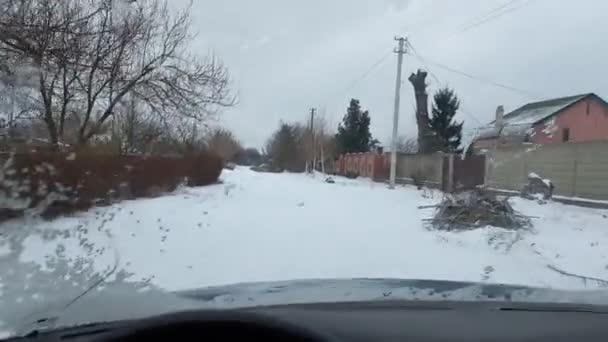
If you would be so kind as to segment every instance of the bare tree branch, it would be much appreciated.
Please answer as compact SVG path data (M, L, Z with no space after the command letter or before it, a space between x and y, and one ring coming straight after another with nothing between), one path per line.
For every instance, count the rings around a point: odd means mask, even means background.
M234 105L236 101L230 90L230 78L226 67L214 55L203 59L186 52L193 37L190 30L190 7L176 13L168 8L166 0L139 0L130 4L128 9L116 13L112 5L119 0L6 0L0 3L0 56L10 60L19 60L38 68L38 83L36 87L41 103L40 117L46 123L53 146L66 138L66 121L70 120L79 125L76 134L77 143L84 144L100 132L110 118L115 114L122 101L129 96L136 98L162 121L170 122L169 118L179 116L201 122L207 120L223 108ZM0 65L0 72L6 68Z

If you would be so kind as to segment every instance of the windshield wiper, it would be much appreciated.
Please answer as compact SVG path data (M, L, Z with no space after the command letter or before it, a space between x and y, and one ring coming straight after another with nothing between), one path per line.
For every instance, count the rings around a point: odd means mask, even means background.
M519 306L499 307L498 310L501 311L528 312L553 312L576 313L585 313L604 314L608 314L608 308L604 308L592 306L562 305L556 304L554 305L550 304L545 305L539 305Z

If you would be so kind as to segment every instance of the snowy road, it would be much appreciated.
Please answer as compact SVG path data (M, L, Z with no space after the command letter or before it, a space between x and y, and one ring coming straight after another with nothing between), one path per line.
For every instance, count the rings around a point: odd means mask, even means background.
M433 210L419 210L417 206L438 203L439 193L420 192L411 186L389 191L384 185L366 180L337 179L337 184L325 184L322 178L293 174L261 174L240 168L222 175L222 184L195 189L187 188L165 197L126 202L51 222L20 220L3 224L0 240L0 307L22 307L24 312L41 306L49 296L68 298L88 287L113 268L118 269L105 282L150 284L169 290L175 290L242 282L313 278L340 278L365 277L440 279L507 283L569 289L605 287L606 283L564 275L557 271L608 280L608 211L575 207L554 203L543 205L520 199L513 200L516 209L535 217L533 230L522 233L490 228L461 233L435 232L425 228L421 220L432 216Z

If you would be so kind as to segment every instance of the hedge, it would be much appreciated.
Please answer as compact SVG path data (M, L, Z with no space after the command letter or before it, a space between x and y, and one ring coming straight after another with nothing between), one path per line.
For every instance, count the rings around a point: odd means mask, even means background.
M34 152L10 155L0 170L0 220L4 220L30 212L49 218L79 210L85 210L94 205L109 204L120 200L144 197L152 197L175 190L180 184L191 186L202 186L216 183L222 171L223 161L216 155L205 153L183 157L160 157L120 156L96 153L67 153Z

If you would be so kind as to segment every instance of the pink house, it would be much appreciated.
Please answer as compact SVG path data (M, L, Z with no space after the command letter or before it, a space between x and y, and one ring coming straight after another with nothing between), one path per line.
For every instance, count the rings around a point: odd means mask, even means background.
M496 114L496 120L489 125L482 128L474 144L474 149L478 151L494 147L500 147L523 143L548 144L602 140L608 140L608 103L598 96L592 93L560 98L527 104L505 115L502 106L498 107Z

